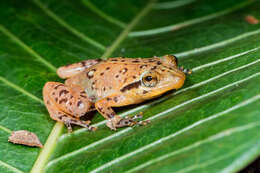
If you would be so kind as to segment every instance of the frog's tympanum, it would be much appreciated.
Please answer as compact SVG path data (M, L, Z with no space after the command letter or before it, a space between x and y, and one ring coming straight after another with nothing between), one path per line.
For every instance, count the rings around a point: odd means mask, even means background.
M43 89L44 102L52 119L62 122L66 125L69 131L72 131L71 124L82 126L94 131L94 127L89 126L90 121L86 121L80 120L80 117L91 111L96 110L106 119L108 120L107 125L110 129L115 130L119 127L130 126L140 123L135 117L127 117L123 118L119 116L113 111L112 107L119 107L132 104L135 104L157 97L166 92L173 89L179 89L184 84L185 76L183 68L178 68L176 56L167 55L160 58L158 57L140 59L142 58L125 58L121 57L115 58L111 58L107 60L87 60L77 63L61 67L56 71L60 78L66 79L65 84L56 82L47 82Z

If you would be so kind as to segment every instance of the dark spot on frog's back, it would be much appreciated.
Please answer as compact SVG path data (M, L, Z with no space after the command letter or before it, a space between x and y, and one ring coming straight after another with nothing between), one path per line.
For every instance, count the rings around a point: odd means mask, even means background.
M109 70L110 68L111 67L106 67L106 70Z
M84 95L80 95L81 97L86 98L88 97Z
M122 74L125 74L128 70L128 68L123 68L122 70Z
M154 70L158 67L156 66L155 66L150 69L153 70Z
M83 67L87 66L86 65L86 62L84 61L82 61L80 62Z
M64 86L64 84L60 84L56 86L55 85L54 89L58 89L60 86Z
M141 61L137 60L133 60L132 63L139 63Z
M66 90L61 90L59 94L60 97L62 94L66 94L70 92Z
M59 104L64 103L62 102L66 103L67 102L67 98L66 98L59 100Z
M79 107L82 103L82 101L78 101L77 103L77 107Z
M138 82L134 82L125 86L119 91L124 92L126 91L129 90L136 88L137 88L141 85L141 81L136 81Z
M157 61L157 65L160 65L163 64L159 61Z
M94 72L95 74L96 69L94 69L90 70L90 71L86 73L87 77L90 79L94 77Z
M113 98L114 102L118 102L118 98L116 97Z
M142 65L141 64L140 69L145 68L148 66L146 65Z

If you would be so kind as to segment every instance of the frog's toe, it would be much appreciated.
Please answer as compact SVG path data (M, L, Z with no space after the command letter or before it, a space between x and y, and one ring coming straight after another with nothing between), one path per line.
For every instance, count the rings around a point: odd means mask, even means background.
M138 121L137 124L140 125L144 126L150 123L150 120L145 120L143 121Z
M135 121L131 118L126 117L126 118L121 119L116 125L116 127L121 127L132 126L136 124L136 121Z
M90 121L84 121L77 119L69 117L63 117L63 119L62 119L67 128L69 133L73 132L72 131L72 126L70 125L74 125L72 124L76 125L86 128L90 131L94 131L98 128L94 127L93 127L89 125L90 123Z
M140 113L132 117L127 117L123 118L117 123L117 127L133 126L136 125L146 125L151 121L147 120L144 121L140 119L144 118L143 117L143 113L141 111Z
M110 120L108 120L106 124L108 128L109 127L112 131L113 129L115 132L116 129L115 124Z
M178 68L180 69L178 70L180 70L187 75L188 75L192 74L192 70L190 69L186 69L182 66Z

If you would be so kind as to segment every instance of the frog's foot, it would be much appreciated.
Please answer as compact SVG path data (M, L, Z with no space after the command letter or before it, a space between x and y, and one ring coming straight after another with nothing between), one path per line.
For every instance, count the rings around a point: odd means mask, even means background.
M180 70L187 75L189 75L193 72L192 71L191 69L186 69L182 66L178 68L180 69L178 70Z
M89 125L91 121L88 121L76 120L69 117L63 117L62 120L66 126L69 132L72 132L72 128L71 126L72 124L76 125L81 126L88 129L90 131L94 131L98 128L90 126Z
M120 116L117 116L110 120L108 120L107 125L110 129L115 130L117 129L115 128L125 127L129 126L128 127L136 125L146 125L151 121L147 120L143 121L141 120L143 116L142 117L142 113L139 113L139 114L132 117L127 117L129 116L122 118L117 118Z
M89 126L90 122L91 121L84 121L80 120L81 115L82 116L91 109L91 103L87 100L87 96L85 92L80 88L76 86L70 87L58 82L50 82L46 83L43 90L43 94L44 102L46 106L51 118L57 121L63 122L67 127L70 133L72 130L71 124L73 124L81 126L86 128L92 131L96 129L94 128Z

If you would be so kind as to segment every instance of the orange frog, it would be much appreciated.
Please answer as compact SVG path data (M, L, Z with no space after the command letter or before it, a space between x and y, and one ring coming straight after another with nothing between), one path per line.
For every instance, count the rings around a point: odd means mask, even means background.
M146 124L147 122L137 120L138 116L121 118L113 111L112 107L119 107L132 104L135 104L157 97L166 92L173 89L179 89L184 84L186 71L182 68L178 68L176 56L166 55L160 58L159 57L149 58L125 58L121 57L115 58L111 58L107 60L87 60L77 63L61 67L57 71L58 76L64 79L66 79L65 84L56 82L47 82L43 89L43 94L44 102L52 119L62 122L66 125L69 131L72 131L71 124L82 126L94 131L94 127L89 126L90 121L86 121L80 120L80 117L91 111L96 110L106 119L108 120L106 125L111 129L115 131L117 127L132 126L135 124Z

